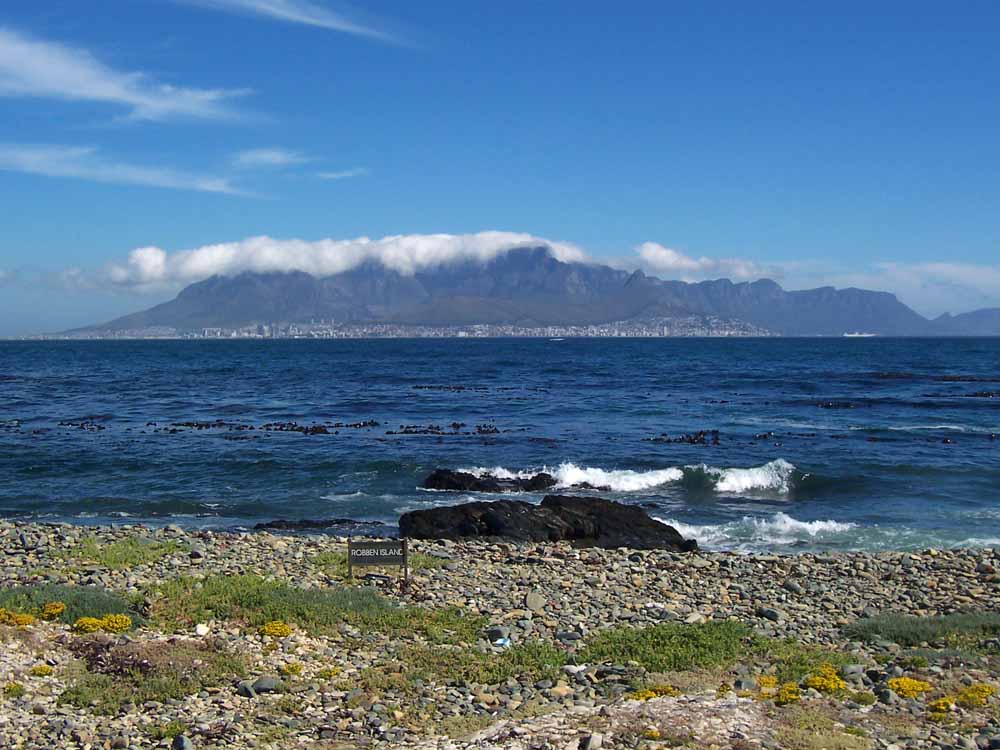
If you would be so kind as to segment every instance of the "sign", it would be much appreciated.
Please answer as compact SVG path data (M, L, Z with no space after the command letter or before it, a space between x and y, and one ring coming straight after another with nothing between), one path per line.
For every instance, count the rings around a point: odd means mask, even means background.
M408 584L409 578L408 539L389 541L356 541L349 538L348 543L348 576L353 578L353 566L389 566L402 567L404 571L404 584Z

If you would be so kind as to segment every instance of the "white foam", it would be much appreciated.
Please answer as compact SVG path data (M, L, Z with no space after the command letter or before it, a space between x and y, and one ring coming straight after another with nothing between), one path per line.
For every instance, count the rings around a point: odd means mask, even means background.
M480 477L488 475L507 480L530 478L539 472L549 473L556 479L558 487L567 488L586 483L596 487L607 487L610 491L624 493L645 491L684 479L684 469L704 472L715 481L715 491L737 494L754 490L774 490L781 493L789 492L796 467L786 460L779 458L758 467L742 468L717 468L705 464L641 471L604 469L596 467L579 466L568 461L554 468L544 467L537 470L513 471L502 466L465 468L460 470Z
M768 518L745 516L740 520L718 525L693 525L669 518L657 519L675 528L683 537L696 539L702 547L712 549L757 549L767 547L786 546L805 541L814 541L844 533L856 528L856 524L831 520L800 521L785 513L779 512Z
M709 475L717 477L715 485L716 492L741 493L753 490L775 490L782 493L788 493L791 487L791 480L796 467L786 460L779 458L759 467L745 468L733 468L719 469L703 465L699 467Z
M684 475L680 468L674 467L644 472L625 470L607 470L590 467L579 467L571 463L564 463L555 470L554 474L560 486L569 486L587 483L596 487L607 487L616 492L634 492L646 490L665 484L681 480Z
M920 425L898 426L891 426L886 429L892 431L926 431L949 430L953 431L966 432L973 428L958 424L939 424L935 425ZM871 429L865 427L855 428L850 429Z
M551 474L557 480L557 486L565 488L587 483L596 487L606 487L615 492L636 492L650 489L665 484L678 481L683 478L683 470L676 467L643 472L627 470L607 470L595 467L582 467L568 461L554 468L544 467L537 471L512 471L503 467L475 467L461 470L479 477L488 475L507 480L530 478L541 471Z

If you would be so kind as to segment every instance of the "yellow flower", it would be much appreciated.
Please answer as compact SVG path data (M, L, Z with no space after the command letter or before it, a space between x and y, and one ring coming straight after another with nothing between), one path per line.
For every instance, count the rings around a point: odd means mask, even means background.
M934 700L928 703L928 712L935 714L944 714L950 711L953 707L955 703L954 697L946 696Z
M291 626L282 621L271 621L262 626L259 631L261 635L282 638L289 636L292 631Z
M643 738L650 740L658 740L662 737L662 733L659 729L654 727L650 727L645 730L643 734Z
M129 616L122 614L110 614L103 617L100 621L100 627L107 632L112 633L124 633L131 629L133 622Z
M30 668L30 675L37 677L47 677L52 675L54 671L50 665L46 664L38 664Z
M644 701L661 697L679 697L682 693L678 688L668 685L654 685L637 691L631 695L631 699Z
M789 682L782 685L779 689L774 699L775 704L781 706L799 702L802 698L797 684Z
M822 693L835 693L840 691L846 689L846 683L839 675L835 667L829 663L825 663L820 665L816 673L807 677L804 682L806 686Z
M66 605L60 601L53 601L45 604L42 608L42 618L46 620L54 620L61 616L66 611Z
M959 705L966 708L973 708L985 706L988 700L996 694L996 689L989 685L981 683L977 683L962 689L958 692L955 702Z
M761 675L757 680L757 684L762 688L776 688L778 685L777 677L773 675Z
M94 617L86 617L77 618L72 628L79 633L92 633L96 632L102 628L103 622L102 620Z
M5 684L2 689L3 695L12 698L19 698L24 696L26 692L24 686L19 683L11 681Z
M17 613L12 616L13 620L12 624L20 627L24 627L32 625L36 623L36 619L35 616L30 614Z
M899 695L905 698L915 698L922 694L930 691L933 687L927 682L907 677L897 677L889 680L888 683L889 688Z
M281 666L280 671L284 676L296 676L301 674L303 670L302 664L295 662L290 662Z
M319 671L316 676L321 679L329 680L335 677L341 673L341 669L337 667L328 667L330 668L325 668Z

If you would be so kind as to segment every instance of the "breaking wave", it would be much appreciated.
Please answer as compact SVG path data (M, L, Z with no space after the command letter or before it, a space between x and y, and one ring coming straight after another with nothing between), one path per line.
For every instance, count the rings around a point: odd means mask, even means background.
M821 542L825 540L833 541L837 536L856 528L857 524L832 520L802 521L780 512L766 518L746 516L739 520L717 525L694 525L668 518L657 519L673 527L684 537L696 539L701 546L710 549L758 549Z
M477 476L492 475L500 479L519 479L530 478L540 471L550 473L557 481L558 488L567 488L585 484L619 493L641 492L672 483L683 482L697 485L706 481L716 492L737 494L758 491L771 491L783 494L790 492L797 480L809 476L800 474L794 465L780 458L757 467L745 468L718 468L702 464L643 471L623 470L608 470L596 467L583 467L567 462L554 468L544 467L538 470L512 471L503 467L478 467L461 469Z

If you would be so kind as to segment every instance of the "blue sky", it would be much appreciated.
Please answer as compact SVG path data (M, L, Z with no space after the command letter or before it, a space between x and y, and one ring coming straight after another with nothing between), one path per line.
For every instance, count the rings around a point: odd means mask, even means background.
M586 256L681 279L774 277L788 289L828 284L888 289L926 315L1000 305L1000 96L1000 7L993 3L807 3L523 2L490 3L300 0L8 0L0 9L0 336L86 324L160 302L200 273L239 268L245 253L294 266L306 253L354 253L356 238L400 236L406 253L479 252L485 230L522 233L565 243ZM264 235L274 244L243 242Z

